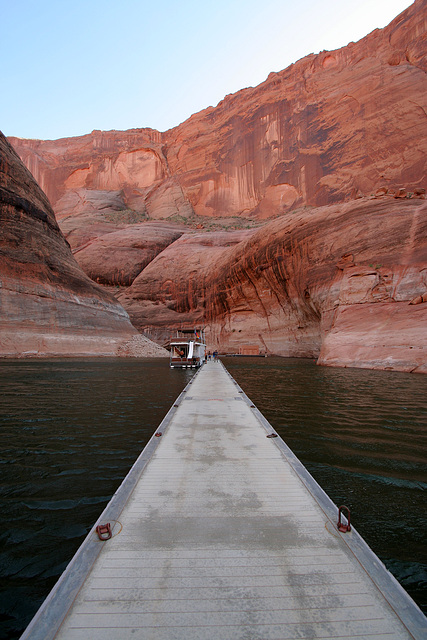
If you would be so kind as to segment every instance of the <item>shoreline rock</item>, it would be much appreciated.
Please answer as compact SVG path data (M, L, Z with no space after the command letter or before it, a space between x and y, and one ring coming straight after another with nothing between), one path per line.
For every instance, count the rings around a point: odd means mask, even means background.
M128 357L139 358L143 357L150 358L169 358L169 351L152 341L145 336L139 334L124 342L117 348L117 357Z

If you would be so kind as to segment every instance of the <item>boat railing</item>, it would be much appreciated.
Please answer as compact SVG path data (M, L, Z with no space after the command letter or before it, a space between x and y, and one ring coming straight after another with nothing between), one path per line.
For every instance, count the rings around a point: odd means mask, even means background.
M176 331L170 338L170 342L174 342L174 341L182 339L187 341L192 340L196 340L204 342L204 333L201 331Z

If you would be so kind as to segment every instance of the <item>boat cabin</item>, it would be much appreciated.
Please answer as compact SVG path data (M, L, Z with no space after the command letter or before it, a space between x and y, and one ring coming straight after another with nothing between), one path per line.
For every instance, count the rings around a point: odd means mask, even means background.
M182 330L177 331L175 336L171 337L169 345L170 351L170 364L171 368L196 368L201 366L205 359L206 346L203 329L194 329Z

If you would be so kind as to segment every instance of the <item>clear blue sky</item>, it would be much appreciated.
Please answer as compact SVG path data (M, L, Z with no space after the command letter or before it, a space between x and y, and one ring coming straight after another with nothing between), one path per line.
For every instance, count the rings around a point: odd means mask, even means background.
M32 138L51 139L88 133L94 129L104 130L149 127L164 131L187 119L190 115L218 102L227 94L263 82L271 71L279 71L309 53L335 49L362 38L374 29L383 27L411 4L409 0L221 0L0 0L0 67L1 71L0 128L6 135Z

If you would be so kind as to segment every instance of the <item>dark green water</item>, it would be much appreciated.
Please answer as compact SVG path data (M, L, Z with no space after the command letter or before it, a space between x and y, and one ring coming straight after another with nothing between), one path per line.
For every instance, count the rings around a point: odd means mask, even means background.
M0 361L0 639L19 637L105 505L193 373L169 369L167 360L82 360ZM351 507L353 524L418 603L427 611L427 564L425 541L427 518L425 507L426 477L426 377L395 373L316 367L311 361L274 358L231 358L224 361L230 372L335 502Z

